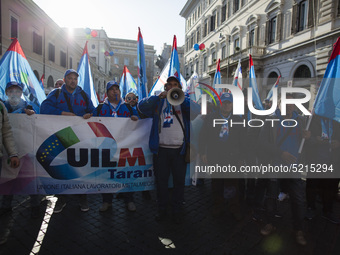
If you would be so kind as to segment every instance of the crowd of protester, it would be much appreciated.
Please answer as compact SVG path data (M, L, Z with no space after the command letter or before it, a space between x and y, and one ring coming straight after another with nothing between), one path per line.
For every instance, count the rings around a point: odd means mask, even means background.
M191 100L186 94L182 103L178 105L171 105L167 98L169 91L174 88L182 89L180 81L174 75L168 78L162 93L144 98L138 102L138 95L133 90L122 99L119 84L114 81L108 82L106 86L107 99L94 108L89 96L77 84L79 74L74 70L70 69L65 72L64 78L57 81L55 88L41 105L40 114L80 116L87 120L93 116L127 118L135 121L146 118L153 119L149 141L150 150L153 154L153 169L155 178L158 210L154 220L165 221L169 218L179 224L183 221L182 208L184 203L185 179L187 167L186 150L190 143L196 147L198 154L196 163L208 165L257 165L261 164L288 165L298 163L332 165L335 171L338 171L340 160L340 124L326 119L320 116L314 116L310 129L306 130L306 118L298 113L292 104L287 105L286 114L282 115L279 106L271 117L281 121L273 122L267 121L262 128L244 127L238 125L230 126L230 119L236 122L248 121L251 117L247 108L243 116L233 115L233 94L225 92L220 97L222 104L216 107L209 103L207 116L200 115L201 106ZM277 207L278 200L288 196L291 204L293 226L297 243L304 245L308 244L304 232L303 219L316 217L316 199L318 195L322 199L323 217L335 224L340 224L340 219L333 214L332 207L338 190L339 178L306 178L306 186L301 178L238 178L216 173L211 175L212 197L213 204L212 213L214 217L224 216L224 208L226 204L237 222L244 218L243 200L252 210L253 219L263 223L259 232L263 235L269 235L276 230L275 221L281 217ZM0 103L2 119L0 129L2 133L1 146L6 148L12 167L19 167L19 160L7 113L35 114L34 110L21 99L22 85L11 81L6 88L7 102ZM133 192L126 192L121 195L124 199L127 210L133 212L137 210ZM0 216L11 212L13 195L3 195ZM102 214L112 207L113 194L105 193L102 197L102 206L98 209ZM39 206L40 200L38 195L30 195L32 219L39 217ZM53 213L61 213L68 201L68 195L57 195L58 199ZM90 210L86 195L79 194L79 209L84 212ZM303 162L299 148L302 139L306 140L303 152ZM190 125L194 126L194 141L190 141ZM222 125L212 126L214 119L224 120ZM282 126L282 120L288 125L291 121L298 125L290 127ZM173 188L169 190L168 185L170 174L173 179ZM265 101L265 108L271 108L270 101ZM143 196L150 198L149 191L144 191ZM332 133L324 132L331 127ZM197 184L203 184L203 180L198 180ZM287 95L288 99L294 95Z

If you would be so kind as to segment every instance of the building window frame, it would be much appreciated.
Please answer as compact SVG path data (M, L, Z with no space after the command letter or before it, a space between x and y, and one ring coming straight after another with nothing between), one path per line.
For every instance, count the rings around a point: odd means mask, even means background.
M236 13L240 8L240 0L233 0L233 13Z
M211 51L211 63L212 65L215 64L217 58L216 55L216 51L217 50L213 49Z
M209 32L211 32L215 31L216 27L217 27L216 23L217 19L216 20L217 15L217 11L215 10L214 10L210 18L210 28Z
M297 32L298 32L302 31L306 29L308 24L308 1L306 0L304 0L299 3L298 4L298 10L297 15L298 13L297 22L298 22L297 27Z
M19 19L15 16L14 15L10 15L10 28L11 38L18 38L19 32Z
M228 1L224 0L222 4L221 13L221 23L222 23L226 20L227 14L227 2Z
M55 45L51 43L49 43L48 46L48 60L54 62L55 62Z
M207 72L208 62L208 58L206 54L203 56L203 72Z
M66 52L62 50L60 50L60 66L61 66L65 68L66 68L67 63Z
M276 41L277 25L277 16L275 16L270 19L268 25L269 23L268 32L268 43L270 44L275 42Z
M204 21L203 34L203 38L207 36L208 34L208 19L207 17Z
M33 52L39 55L42 55L42 47L43 43L42 40L42 36L40 35L35 31L33 31Z
M226 53L227 55L227 48L226 44L223 44L221 48L221 60L225 59L227 57Z

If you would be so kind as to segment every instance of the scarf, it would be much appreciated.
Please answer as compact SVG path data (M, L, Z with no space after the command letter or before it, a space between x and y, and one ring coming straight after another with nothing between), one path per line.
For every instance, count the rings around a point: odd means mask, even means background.
M221 141L226 141L228 138L230 129L229 131L229 121L228 121L231 115L231 112L228 117L225 118L221 113L220 115L223 119L227 120L227 123L223 124L221 127L221 128L220 132L219 137Z
M164 120L163 124L163 128L167 128L171 126L172 123L173 125L173 112L171 104L170 104L167 99L166 101L166 105L167 104L164 110L163 111L163 116Z

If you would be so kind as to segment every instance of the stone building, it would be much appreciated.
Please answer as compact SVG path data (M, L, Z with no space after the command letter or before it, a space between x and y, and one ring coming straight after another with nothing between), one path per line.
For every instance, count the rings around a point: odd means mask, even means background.
M249 54L252 54L256 76L260 79L258 83L261 99L265 97L279 75L281 75L279 87L289 85L307 88L311 90L312 94L311 107L316 91L325 71L332 48L332 46L340 35L340 0L273 0L269 1L263 0L188 0L179 14L186 19L185 67L186 73L197 72L202 82L211 83L216 69L216 60L221 58L221 67L222 83L231 83L239 59L241 59L243 77L249 77ZM192 47L196 44L205 44L205 50L197 51Z
M116 38L109 38L110 46L114 53L113 57L111 57L112 73L114 77L119 83L123 70L125 64L129 70L131 74L135 79L137 84L138 71L137 67L137 40L120 39ZM148 92L150 90L153 84L154 66L156 50L154 50L154 46L144 44L146 71ZM136 36L137 38L137 31Z
M72 39L67 30L61 28L37 5L31 0L0 0L1 9L0 26L1 27L0 48L0 58L4 54L11 43L11 38L18 38L27 59L38 80L39 80L44 73L45 77L44 84L46 94L53 89L55 81L63 77L65 70L70 68L77 69L83 50L85 43L81 46ZM91 61L92 77L103 77L103 73L99 71L95 61ZM95 85L96 90L99 89Z

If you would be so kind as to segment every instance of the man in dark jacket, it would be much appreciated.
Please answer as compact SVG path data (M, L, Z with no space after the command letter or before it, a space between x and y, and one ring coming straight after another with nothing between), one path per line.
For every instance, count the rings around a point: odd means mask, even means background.
M79 74L73 69L70 69L65 72L64 79L64 83L60 89L54 89L41 104L41 114L59 115L74 116L81 116L85 119L91 118L93 110L95 109L92 103L91 98L82 88L78 86L78 78Z
M292 164L297 164L299 156L298 151L302 138L307 138L307 133L305 130L305 119L295 111L295 105L291 104L287 104L286 109L286 115L282 115L280 109L276 109L274 118L280 120L274 122L273 127L271 122L266 122L261 131L259 139L259 143L265 156L264 160L275 166L289 166ZM305 200L304 191L301 178L294 177L296 178L280 179L280 185L284 184L289 194L291 203L293 221L293 225L296 235L296 240L298 244L303 245L307 244L303 231L304 208ZM267 209L267 216L265 220L266 225L261 230L261 235L268 235L275 230L275 226L272 225L273 221L273 212L274 206L270 205ZM274 192L270 195L272 199L273 204L278 194ZM286 97L290 99L293 98L293 94L287 94ZM273 176L272 180L282 176ZM284 121L285 125L282 124Z
M152 129L150 134L149 145L150 149L153 154L153 164L156 181L158 206L158 214L155 220L164 220L166 217L166 213L168 202L168 181L171 171L173 178L172 208L174 221L178 223L181 221L181 208L183 200L186 170L185 154L186 148L186 144L190 138L190 117L196 117L199 112L199 106L193 103L191 105L189 97L185 97L184 101L181 105L173 106L166 99L168 91L173 88L182 88L178 77L170 76L165 84L164 91L157 96L151 96L140 101L138 105L140 112L148 117L153 118ZM191 113L197 113L190 115L190 106L196 109L191 109Z
M240 117L232 114L233 108L233 98L231 93L223 93L221 97L222 104L218 110L212 113L205 118L200 134L199 141L199 152L202 158L202 162L208 166L231 166L239 168L242 158L241 149L243 145L244 129L243 125L234 125L231 123L241 123L242 121ZM215 216L219 216L223 213L224 195L229 199L229 208L235 219L240 220L242 218L239 199L239 180L227 173L222 172L218 173L216 172L211 175L212 179L213 203L214 203L213 214ZM225 120L225 124L212 126L215 119Z
M79 75L74 69L70 69L65 72L64 77L64 83L61 88L54 89L41 104L40 113L43 114L59 115L72 116L81 116L85 119L89 118L94 114L92 113L95 109L91 100L90 96L78 86L78 77ZM57 203L54 209L54 213L60 213L66 205L65 195L59 195ZM83 195L79 195L79 203L81 211L85 212L89 210L86 194L81 194Z

